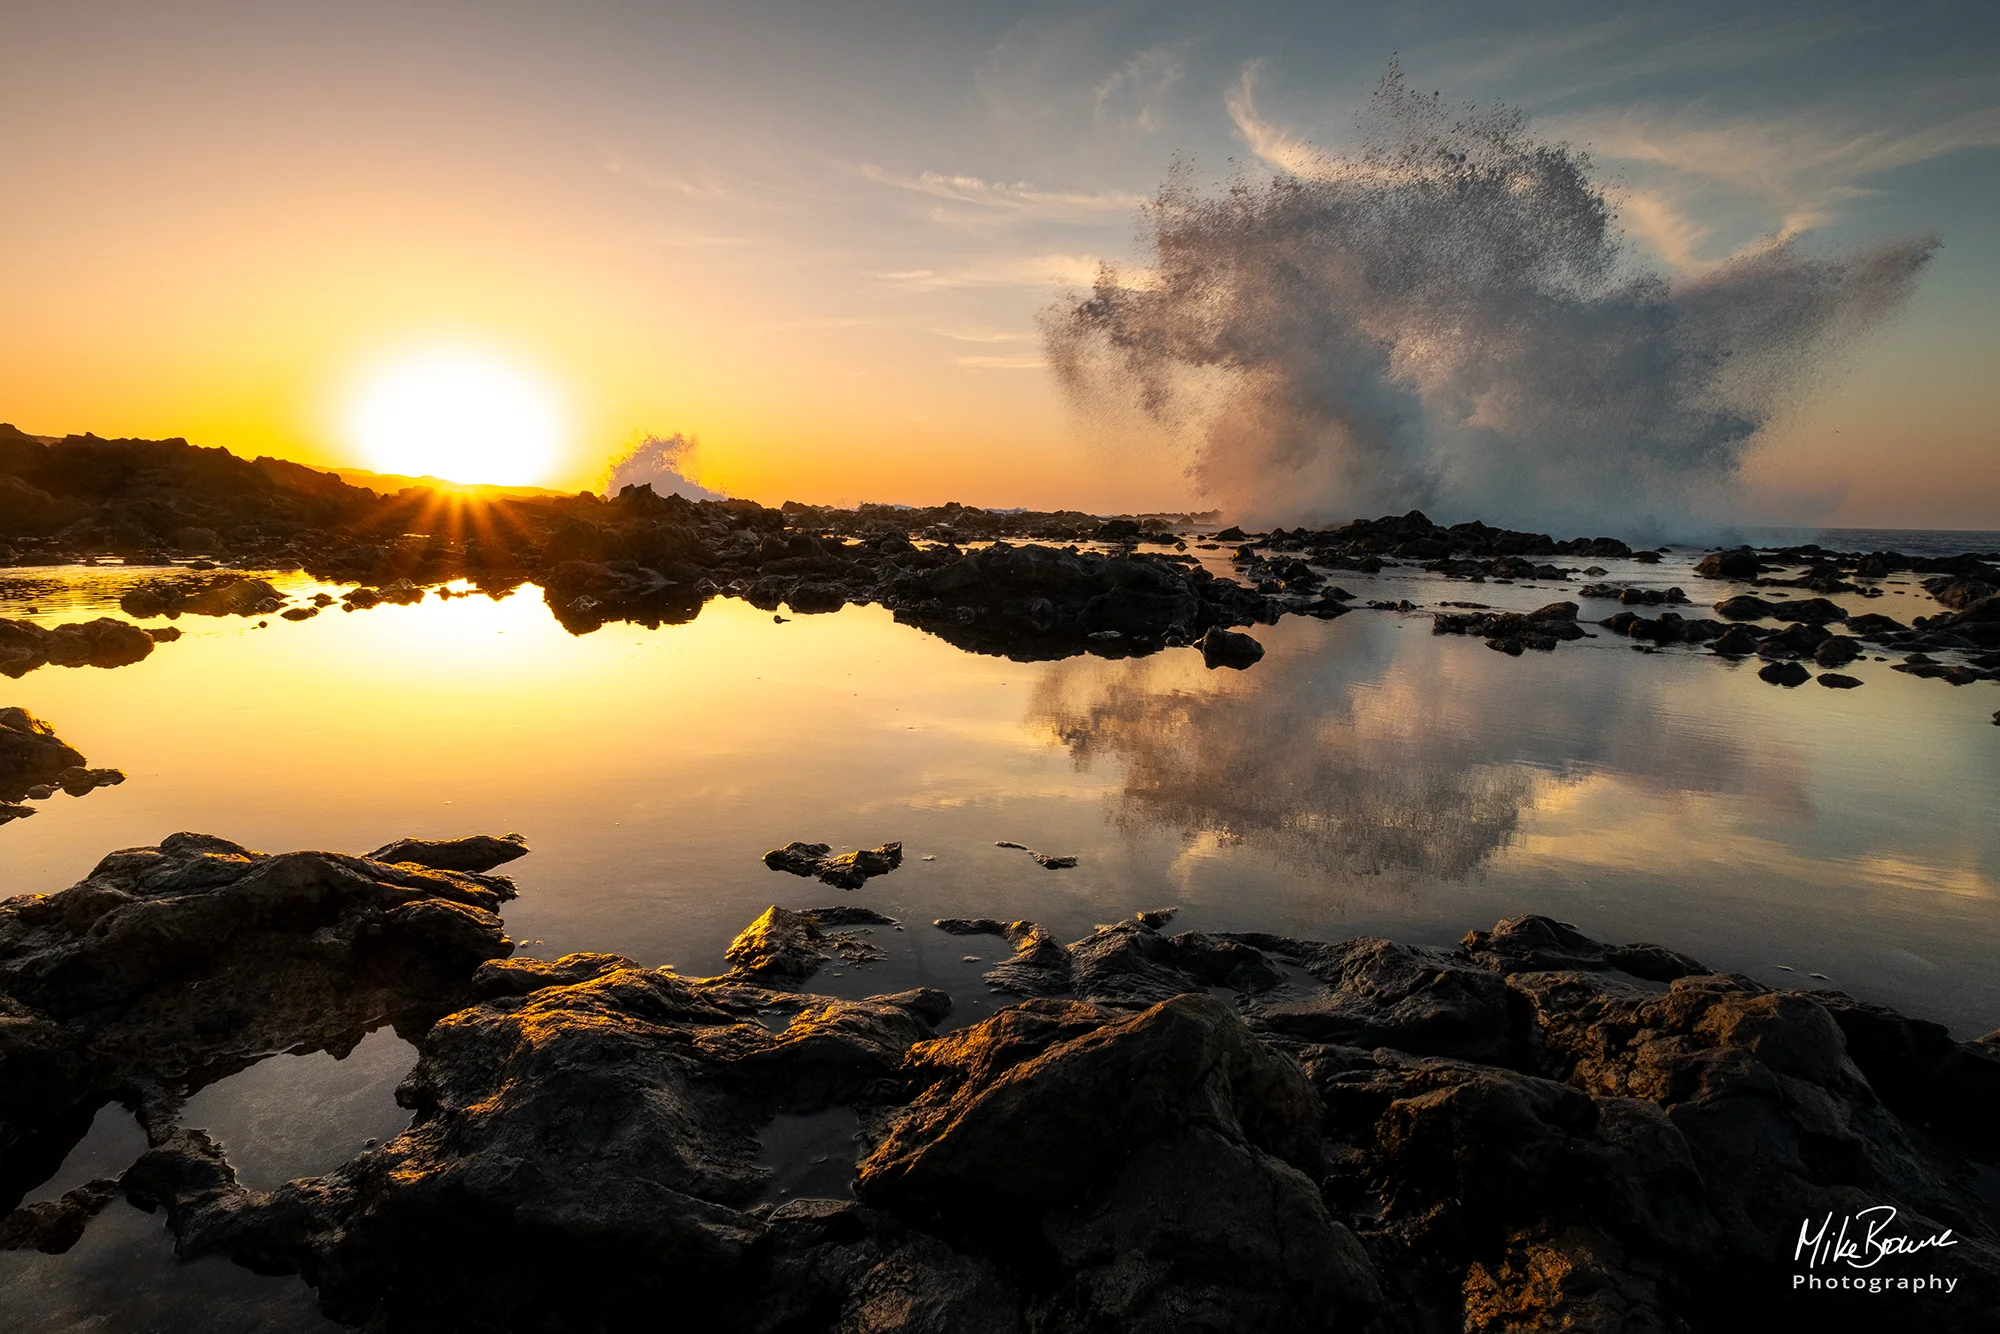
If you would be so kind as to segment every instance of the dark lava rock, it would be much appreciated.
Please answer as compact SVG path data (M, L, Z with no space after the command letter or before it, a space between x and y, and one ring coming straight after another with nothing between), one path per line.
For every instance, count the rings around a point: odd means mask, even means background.
M1820 642L1814 650L1812 656L1817 665L1828 668L1843 666L1861 656L1862 648L1858 641L1847 636L1834 635Z
M1489 647L1518 657L1524 649L1552 651L1559 642L1582 638L1585 633L1577 623L1578 603L1564 601L1547 605L1531 613L1491 612L1433 613L1433 634L1467 634L1485 637Z
M1949 633L1978 648L2000 649L2000 594L1973 602L1957 611L1919 620L1918 626L1930 634Z
M1240 1020L1209 996L1192 993L1127 1017L1077 1002L1030 1001L979 1025L913 1049L905 1078L919 1093L860 1169L855 1189L865 1203L928 1223L948 1237L1009 1239L1009 1233L1041 1234L1065 1280L1035 1303L1029 1322L1037 1328L1306 1330L1370 1316L1382 1299L1378 1279L1354 1233L1331 1217L1317 1191L1319 1100L1302 1069L1258 1042Z
M1947 576L1925 581L1925 586L1940 603L1954 611L1964 611L1976 602L1995 595L1996 589L1992 584L1976 579L1954 579Z
M899 867L903 858L902 844L898 842L887 843L877 848L860 850L833 857L830 845L795 841L781 848L768 851L763 859L770 868L805 877L815 876L827 884L844 889L858 889L870 878L887 873Z
M0 618L0 674L17 678L44 665L113 668L139 662L150 654L156 641L145 629L114 618L103 618L46 629L32 622Z
M1816 680L1821 686L1838 689L1849 689L1856 688L1864 684L1860 679L1844 674L1827 672L1819 674Z
M1832 621L1847 620L1847 611L1823 597L1796 601L1788 600L1769 601L1749 595L1740 595L1716 604L1718 614L1734 620L1770 617L1791 622L1800 622L1817 625Z
M1739 625L1732 627L1711 641L1711 651L1719 655L1731 657L1741 657L1756 653L1760 642L1758 634L1750 627Z
M1211 669L1226 667L1242 670L1261 660L1265 653L1262 644L1249 635L1213 627L1202 637L1199 644L1205 665Z
M2000 1295L2000 1205L1979 1185L1999 1167L2000 1033L1973 1042L1836 993L1775 992L1654 945L1608 946L1543 916L1509 919L1449 952L1368 940L1326 943L1255 934L1160 933L1172 914L1152 911L1061 947L1034 925L967 918L940 927L1009 937L1023 971L1076 995L1033 999L936 1038L949 998L926 990L853 1001L767 990L742 973L692 980L606 954L483 963L463 1007L421 1033L421 1059L398 1095L414 1114L410 1129L324 1176L247 1191L209 1136L154 1120L151 1149L119 1183L132 1201L165 1211L183 1257L222 1253L263 1272L300 1271L334 1319L384 1330L590 1329L672 1313L716 1331L1004 1331L1705 1329L1778 1327L1790 1311L1799 1225L1891 1205L1897 1236L1953 1235L1950 1250L1884 1258L1872 1273L1897 1278L1948 1266L1954 1292L1897 1294L1895 1311L1923 1329L1981 1330ZM773 1115L848 1106L863 1128L852 1198L755 1206L771 1180L757 1142ZM865 909L769 912L752 931L772 958ZM23 1062L47 1017L0 972L0 1053ZM0 1236L51 1239L88 1216L81 1198L7 1218ZM262 949L240 966L271 968L283 951Z
M829 844L794 841L781 848L772 850L763 855L766 866L806 878L816 874L821 863L833 850Z
M939 993L918 991L854 1002L811 997L780 1034L742 1016L741 988L626 967L465 1008L436 1025L399 1097L416 1112L412 1128L330 1174L255 1193L242 1187L206 1137L186 1131L162 1144L126 1174L127 1194L166 1207L186 1257L221 1251L267 1272L297 1268L316 1283L329 1316L414 1330L598 1328L670 1307L676 1318L720 1329L793 1329L799 1319L891 1304L896 1293L950 1313L977 1297L995 1308L960 1325L878 1325L874 1328L1010 1328L1011 1288L991 1264L879 1225L869 1212L829 1200L773 1212L750 1209L771 1173L758 1163L757 1134L777 1111L804 1112L873 1096L948 1003Z
M500 837L476 835L446 840L403 839L384 846L366 855L371 860L388 863L408 863L439 870L470 872L486 872L526 855L529 851L524 837L516 832Z
M31 787L56 783L65 771L86 764L85 757L56 736L51 726L18 707L0 708L0 802L19 801Z
M495 910L515 893L510 881L317 852L265 855L212 836L183 833L152 846L111 853L79 884L58 894L24 896L0 902L0 1204L9 1207L83 1135L96 1108L114 1095L138 1102L145 1124L163 1123L188 1093L277 1051L331 1049L342 1054L385 1018L409 1037L464 1000L466 983L478 963L511 951Z
M1771 684L1787 687L1796 687L1811 678L1811 674L1805 667L1794 661L1779 661L1769 663L1758 672L1759 679Z
M772 905L732 941L724 954L737 972L753 979L799 981L816 972L822 960L821 949L823 934L814 916Z
M1707 971L1701 963L1656 944L1606 945L1583 935L1573 927L1542 915L1530 915L1501 921L1490 931L1472 931L1461 942L1461 952L1480 966L1504 975L1521 972L1618 970L1653 982L1666 982Z
M1696 573L1704 578L1744 581L1754 579L1761 569L1755 552L1746 547L1708 554L1695 566Z

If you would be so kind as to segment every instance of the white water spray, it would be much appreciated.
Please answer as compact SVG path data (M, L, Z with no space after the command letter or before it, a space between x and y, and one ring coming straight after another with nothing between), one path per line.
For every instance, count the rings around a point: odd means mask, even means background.
M1760 430L1805 390L1838 347L1896 310L1939 242L1933 237L1894 243L1827 260L1779 242L1691 278L1669 279L1637 264L1585 154L1532 137L1520 112L1473 109L1454 119L1436 97L1410 92L1392 63L1372 99L1361 149L1208 196L1177 166L1144 216L1144 272L1104 268L1091 294L1043 312L1050 362L1075 404L1090 409L1134 404L1158 427L1192 441L1191 474L1208 499L1248 522L1327 523L1418 506L1442 522L1473 518L1577 531L1690 529L1730 518L1732 482Z

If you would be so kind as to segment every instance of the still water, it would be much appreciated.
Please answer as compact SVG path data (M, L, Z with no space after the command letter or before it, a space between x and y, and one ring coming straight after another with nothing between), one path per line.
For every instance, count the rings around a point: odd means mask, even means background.
M906 924L878 930L887 960L821 972L814 989L856 996L931 983L957 996L961 1023L993 1006L979 978L998 942L945 936L927 925L937 916L1033 917L1068 939L1138 910L1177 905L1179 927L1447 944L1506 915L1543 911L1610 941L1652 940L1777 986L1833 986L1975 1034L2000 1026L1999 688L1912 679L1869 657L1849 667L1861 690L1778 689L1704 652L1640 653L1609 635L1511 659L1470 638L1431 635L1429 614L1373 611L1252 628L1269 653L1248 671L1208 671L1191 648L1140 659L1021 663L963 653L870 607L780 621L737 600L710 601L693 623L654 630L618 623L572 638L529 589L290 622L182 618L183 639L122 670L44 668L0 687L0 703L27 706L98 765L125 769L125 785L43 803L39 814L0 829L0 895L65 888L109 850L198 829L260 848L364 851L401 836L520 831L535 851L507 868L522 890L504 916L524 955L603 949L696 975L720 971L727 941L767 904L866 903ZM285 1056L215 1086L192 1106L260 1177L319 1171L400 1124L391 1093L413 1054L385 1031L344 1060ZM159 1223L114 1203L70 1257L0 1257L0 1322L88 1303L90 1257L136 1227L157 1252ZM853 847L903 840L905 865L850 896L766 869L761 852L795 838ZM1572 594L1553 586L1460 583L1394 570L1335 577L1361 599L1468 599L1523 610ZM0 595L0 614L68 621L116 602L118 572L76 570ZM1730 592L1673 557L1655 568L1611 560L1609 581L1683 586L1704 602ZM1902 576L1866 607L1907 620L1937 606ZM317 1318L288 1295L243 1328L309 1328ZM1076 869L1050 872L997 839L1080 858ZM241 1276L260 1293L304 1287ZM189 1265L201 1284L240 1281Z

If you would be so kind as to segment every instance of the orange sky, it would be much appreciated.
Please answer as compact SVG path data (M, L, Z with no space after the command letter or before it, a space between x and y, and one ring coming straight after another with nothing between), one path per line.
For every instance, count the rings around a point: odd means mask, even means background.
M1225 39L1165 10L1139 31L1119 19L939 16L927 24L766 4L785 24L685 7L519 7L494 20L449 6L341 11L215 3L106 15L32 4L0 21L0 175L10 186L0 217L0 417L34 433L169 436L316 463L372 466L343 435L342 412L360 369L399 348L453 340L536 367L568 404L572 430L552 486L596 484L610 455L647 432L698 436L697 480L767 502L880 500L1133 509L1200 506L1172 450L1139 439L1114 447L1066 408L1042 365L1035 315L1104 256L1130 257L1136 202L1153 191L1176 150L1196 150L1219 178L1234 157L1270 156L1225 105L1247 62L1293 41L1326 43L1327 60L1272 66L1260 106L1303 134L1340 135L1397 34L1348 25L1353 54L1281 7ZM1625 84L1578 94L1555 76L1572 60L1468 61L1462 38L1402 36L1406 65L1474 96L1503 96L1576 127L1599 125L1627 187L1659 188L1634 215L1634 242L1664 265L1696 266L1796 214L1837 242L1934 227L1947 241L1912 309L1772 430L1749 472L1751 509L1774 520L2000 528L2000 344L1991 195L1950 185L2000 143L1988 78L1970 110L1904 108L1905 149L1834 165L1765 199L1657 151L1679 110L1721 96L1686 72L1638 71ZM1790 103L1741 109L1729 126L1782 126L1860 88L1777 89Z

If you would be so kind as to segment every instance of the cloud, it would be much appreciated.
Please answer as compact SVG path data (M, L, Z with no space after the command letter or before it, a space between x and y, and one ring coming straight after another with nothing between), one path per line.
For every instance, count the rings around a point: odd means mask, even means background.
M998 332L975 330L957 330L941 328L934 328L928 331L937 336L964 342L990 344L1031 341L1037 336L1027 332Z
M1090 192L1047 190L1025 181L1009 183L989 181L976 176L926 170L913 177L897 174L872 164L860 164L858 172L875 183L925 194L974 207L1046 218L1131 210L1144 205L1147 197L1122 191Z
M1007 371L1044 369L1047 365L1046 359L1038 355L973 355L954 358L953 364L965 369Z
M915 290L943 290L969 288L1015 286L1045 288L1049 286L1088 287L1095 282L1103 261L1096 255L1050 253L1030 256L989 258L949 271L925 269L882 272L873 275L880 280Z
M1183 56L1189 44L1185 42L1168 45L1157 45L1140 51L1100 81L1094 91L1094 110L1097 121L1152 134L1160 129L1164 120L1163 102L1166 94L1182 79L1184 72Z
M1629 231L1653 246L1667 262L1685 270L1702 270L1746 253L1767 249L1835 221L1843 205L1873 192L1867 182L1885 173L1966 150L2000 146L2000 106L1989 105L1914 124L1880 115L1863 124L1850 113L1823 108L1772 118L1704 118L1697 110L1666 112L1647 108L1543 118L1537 128L1582 144L1600 161L1634 164L1658 178L1648 189L1624 189L1618 201ZM1714 229L1687 217L1692 195L1718 187L1746 196L1769 222L1764 237L1730 256L1699 253Z
M1303 138L1261 117L1255 105L1255 86L1262 69L1262 61L1252 60L1242 67L1238 83L1225 97L1225 106L1241 140L1256 157L1281 170L1310 177L1325 165L1326 155Z

